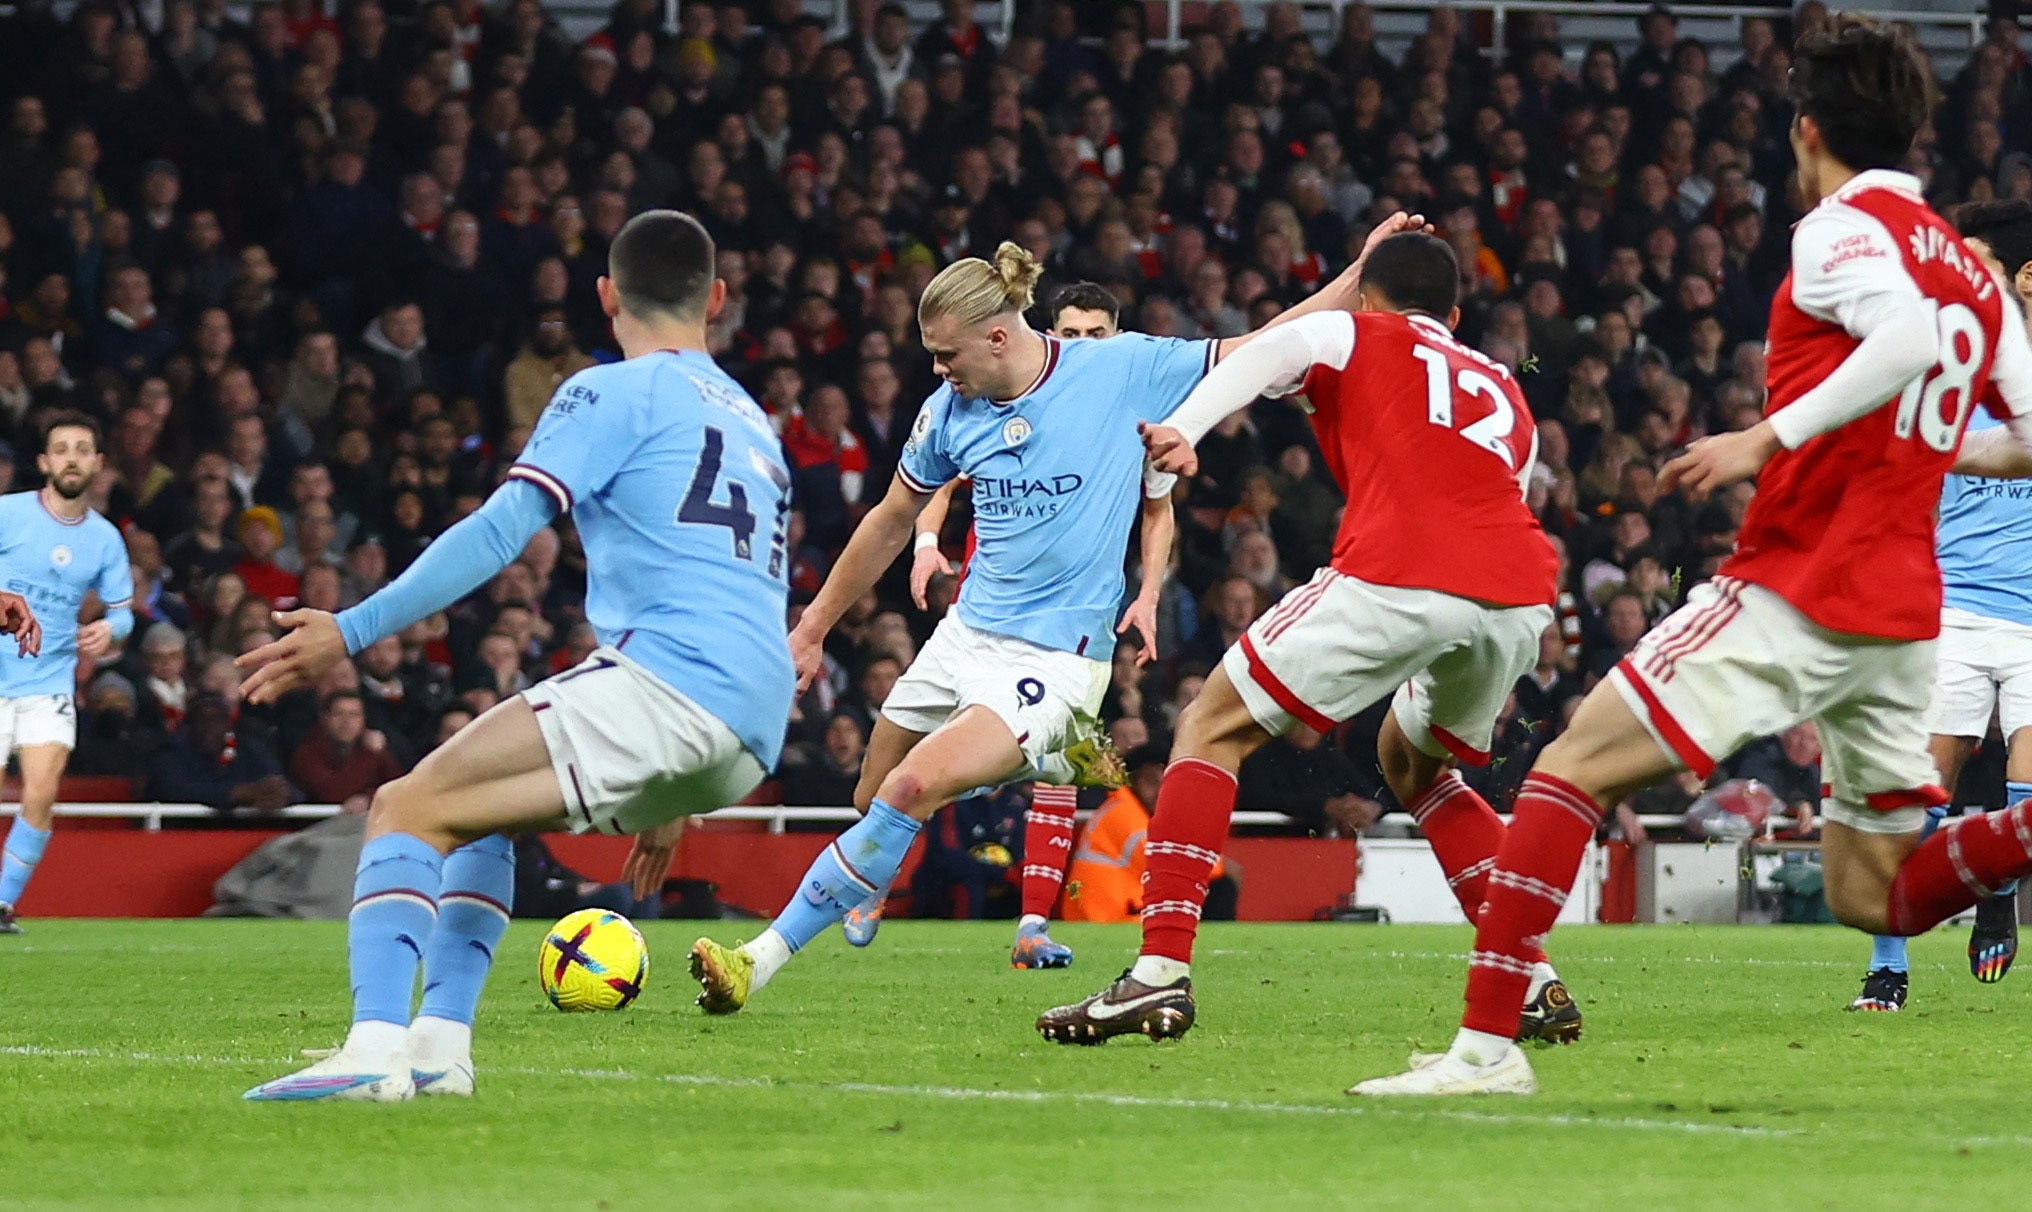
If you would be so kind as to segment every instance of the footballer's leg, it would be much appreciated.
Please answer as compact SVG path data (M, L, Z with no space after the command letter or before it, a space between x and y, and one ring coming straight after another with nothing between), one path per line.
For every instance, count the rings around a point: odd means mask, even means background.
M698 1004L711 1015L736 1013L798 950L892 881L925 819L968 789L998 784L1030 764L1009 724L997 712L979 704L964 708L918 743L881 781L864 817L822 852L800 882L799 891L761 935L734 949L702 937L691 951L692 973L702 986Z
M1095 680L1088 702L1073 714L1063 748L1038 759L1031 788L1032 802L1025 814L1023 862L1020 874L1020 913L1011 952L1011 967L1030 971L1071 967L1075 955L1070 947L1051 938L1048 921L1059 900L1072 857L1080 787L1113 789L1126 783L1126 768L1096 716L1108 682Z
M1079 1002L1047 1010L1036 1020L1039 1033L1056 1043L1091 1045L1125 1034L1144 1034L1153 1039L1177 1038L1190 1029L1197 1015L1190 977L1190 961L1211 872L1227 836L1236 796L1236 772L1244 759L1271 739L1230 677L1224 661L1180 717L1171 761L1163 778L1147 837L1142 951L1132 967L1105 989Z
M856 810L865 816L874 800L883 780L928 733L906 729L883 714L877 716L864 757L854 796ZM873 895L847 912L841 922L843 936L853 946L864 947L872 943L880 926L890 887L886 884Z
M23 744L16 753L21 773L20 813L10 828L0 858L0 933L20 933L15 908L45 850L51 836L58 786L70 752L67 745L49 743Z
M408 1030L409 1063L419 1095L472 1095L475 1083L471 1057L472 1028L478 1004L498 946L511 918L515 883L515 853L511 838L497 832L467 843L447 854L443 865L436 921L422 959L423 991L421 1005Z
M1518 680L1536 661L1542 635L1553 623L1548 608L1485 609L1468 642L1444 653L1398 689L1379 736L1378 751L1382 770L1393 792L1418 823L1470 923L1477 923L1487 896L1488 878L1505 832L1499 816L1459 775L1454 763L1487 765L1496 723ZM1516 1039L1561 1044L1577 1041L1584 1024L1578 1007L1540 946L1525 948L1532 972Z
M1442 760L1422 752L1406 738L1394 712L1385 717L1377 747L1380 763L1392 791L1419 824L1470 925L1478 922L1504 829L1500 816L1461 778L1450 757ZM1580 1038L1583 1016L1541 947L1527 948L1533 973L1517 1032L1518 1041L1539 1040L1562 1045Z
M1362 1082L1349 1092L1364 1095L1435 1095L1534 1092L1535 1076L1513 1038L1532 978L1532 956L1556 922L1604 808L1681 767L1681 759L1663 748L1610 683L1603 683L1584 700L1567 732L1546 748L1520 790L1488 884L1488 895L1478 922L1467 985L1467 1009L1460 1032L1444 1057L1399 1075Z
M465 843L505 829L550 827L564 821L564 796L529 700L521 696L502 701L427 757L411 773L382 787L373 797L348 925L355 1015L346 1041L335 1054L300 1072L251 1089L245 1097L260 1100L347 1099L397 1102L413 1095L414 1083L407 1056L407 1032L416 973L435 926L446 854Z
M1912 691L1916 684L1923 694L1934 653L1928 643L1882 646L1855 658L1862 669L1855 694L1820 716L1823 748L1838 751L1843 782L1824 806L1823 860L1829 909L1839 921L1873 933L1912 936L1926 931L2032 872L2032 801L1946 823L1923 842L1919 840L1924 808L1947 800L1944 790L1925 781L1936 774L1926 757L1921 715L1925 705Z
M1999 648L1985 632L1965 626L1950 613L1943 623L1932 690L1927 710L1928 746L1941 785L1952 795L1966 762L1981 736L1987 733L1998 706L1998 676ZM1871 956L1860 993L1847 1005L1850 1011L1896 1012L1904 1008L1909 988L1908 942L1901 935L1873 935ZM1929 832L1945 814L1944 809L1930 815L1925 827ZM1834 785L1833 770L1824 759L1823 782Z
M1074 957L1071 948L1050 938L1048 920L1058 901L1071 860L1078 788L1039 780L1032 783L1032 801L1025 813L1023 856L1020 883L1020 914L1011 953L1011 967L1033 970L1071 967Z
M1908 1000L1910 978L1907 938L1897 935L1873 934L1871 956L1859 994L1846 1006L1851 1012L1900 1013ZM1976 737L1936 734L1930 737L1928 748L1943 788L1952 796L1962 769L1977 744ZM1922 843L1948 815L1946 806L1929 807L1917 839ZM1954 701L1957 690L1946 681L1947 667L1943 662L1941 681L1936 682L1934 711L1938 718L1943 699ZM1983 729L1992 710L1987 675L1979 675L1977 712L1983 716ZM1838 755L1823 752L1823 778L1832 787L1843 783L1837 772Z
M2000 982L2012 967L2018 947L2017 908L2018 884L2014 883L1978 903L1968 947L1971 974L1984 983ZM2029 704L2018 701L2025 691L2023 681L2032 680L2032 675L2021 673L2003 688L2003 707L2008 713L2005 720L2008 737L2005 805L2007 809L2032 798L2032 727L2020 726Z

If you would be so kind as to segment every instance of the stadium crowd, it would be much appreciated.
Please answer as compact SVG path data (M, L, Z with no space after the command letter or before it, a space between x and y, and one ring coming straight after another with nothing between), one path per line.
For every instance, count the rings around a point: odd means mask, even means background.
M1470 776L1499 806L1580 694L1730 550L1750 487L1697 506L1657 487L1661 461L1698 435L1754 424L1763 400L1764 319L1787 262L1789 39L1827 16L1818 2L1742 23L1740 48L1702 46L1662 7L1639 19L1634 50L1564 44L1552 15L1513 16L1507 46L1478 46L1473 15L1439 8L1403 57L1382 53L1366 5L1349 5L1335 37L1307 37L1294 4L1270 5L1252 30L1235 4L1211 4L1176 52L1151 46L1142 5L1052 1L1031 6L1006 44L974 22L971 0L943 0L943 20L917 27L899 6L857 1L843 38L792 0L684 1L671 35L654 0L620 0L599 32L572 45L534 0L263 0L241 22L218 0L84 0L65 19L28 0L0 23L0 489L33 487L41 418L77 408L104 426L108 464L89 499L127 535L139 622L123 656L79 668L80 742L71 771L130 776L140 794L252 814L298 800L357 804L480 710L581 658L595 643L582 617L584 559L567 523L455 609L367 649L318 688L268 710L240 704L232 657L270 639L272 606L344 607L384 583L495 486L562 378L617 353L593 291L608 241L631 213L671 205L698 213L718 241L729 302L711 329L716 354L777 420L795 475L793 603L815 591L861 511L885 490L932 373L913 332L915 297L940 267L1012 238L1047 264L1046 288L1091 280L1118 299L1124 328L1186 337L1239 335L1339 273L1374 221L1399 208L1425 213L1460 255L1465 337L1516 371L1539 421L1539 464L1529 497L1565 558L1560 618L1500 731L1496 762ZM1179 550L1164 590L1157 664L1119 652L1105 716L1124 751L1160 740L1220 654L1261 611L1327 559L1342 502L1299 407L1263 400L1207 437L1199 476L1178 486ZM763 794L792 803L847 803L873 712L952 599L948 578L915 610L900 568L835 633L828 676L800 701L783 767ZM2000 20L1958 75L1910 163L1937 203L2032 194L2032 80L2014 21ZM1387 797L1375 768L1373 711L1326 741L1301 729L1244 768L1242 807L1283 809L1314 830L1359 831ZM1775 738L1751 757L1796 776L1815 756L1810 737ZM955 562L966 545L964 494L943 535Z

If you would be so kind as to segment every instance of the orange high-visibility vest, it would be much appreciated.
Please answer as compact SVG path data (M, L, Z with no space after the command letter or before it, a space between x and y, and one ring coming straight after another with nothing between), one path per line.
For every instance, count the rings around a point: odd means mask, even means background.
M1072 921L1117 922L1136 920L1142 909L1146 838L1152 814L1127 786L1116 789L1092 816L1078 838L1060 902L1060 917ZM1216 864L1212 877L1222 875L1223 864Z

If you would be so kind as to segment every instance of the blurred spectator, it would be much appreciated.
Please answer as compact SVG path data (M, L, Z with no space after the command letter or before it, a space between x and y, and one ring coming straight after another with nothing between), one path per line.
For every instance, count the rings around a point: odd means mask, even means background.
M842 711L834 714L827 722L819 751L810 761L784 769L783 798L786 803L808 805L851 804L860 778L862 758L866 743L860 722L853 714Z
M143 632L140 644L140 683L132 688L137 727L166 735L180 728L192 690L186 679L187 643L185 635L170 623L155 623Z
M262 505L242 511L237 534L242 555L232 568L250 594L273 603L297 596L297 577L279 566L275 559L283 541L283 527L279 516L273 508Z
M505 371L504 386L507 423L511 427L533 427L559 385L577 371L593 364L593 360L575 347L564 308L550 307L538 312L533 320L527 340Z
M388 751L386 736L367 727L365 703L359 691L343 690L326 695L320 704L318 726L295 748L289 763L289 777L312 802L338 804L349 812L365 812L374 790L403 774L403 768Z
M1518 687L1517 722L1542 744L1579 679L1598 677L1732 547L1748 486L1699 504L1657 487L1657 468L1687 441L1752 424L1762 404L1764 315L1788 265L1792 207L1786 46L1821 10L1743 19L1738 47L1683 40L1669 10L1648 10L1612 41L1580 46L1549 12L1513 19L1514 43L1483 47L1472 23L1440 9L1402 55L1358 3L1323 37L1291 5L1187 6L1180 50L1142 41L1139 21L1066 0L1021 8L1006 43L959 0L922 22L918 7L856 2L840 42L795 3L678 4L675 34L629 3L599 29L526 0L496 6L259 6L239 21L209 0L78 10L76 35L50 41L43 5L0 10L0 50L40 47L0 93L0 490L35 485L15 455L40 409L85 406L109 432L105 511L127 532L148 621L188 620L188 657L201 671L268 634L270 604L305 598L349 604L383 584L501 480L564 378L618 352L596 292L608 244L631 213L651 204L692 208L718 237L728 299L707 330L719 363L765 402L797 471L785 552L795 594L814 593L867 503L884 491L933 379L915 333L915 299L937 267L1013 236L1039 255L1053 284L1089 270L1146 332L1239 336L1338 273L1373 223L1400 206L1430 214L1463 258L1462 338L1514 369L1541 424L1530 501L1562 552L1561 642ZM1288 587L1330 558L1341 507L1299 397L1237 412L1200 443L1201 473L1177 489L1178 559L1162 590L1158 664L1118 680L1103 710L1124 735L1167 727L1229 644ZM523 618L482 593L462 610L359 657L369 723L401 758L435 744L453 670L477 709L586 651L584 558L568 520L541 535ZM1913 165L1934 205L2032 193L2032 139L2016 42L2003 23L1957 70ZM898 576L834 642L838 682L807 696L797 753L816 760L836 709L865 713L953 598L948 580L917 610ZM164 720L146 665L148 626L122 665L142 733ZM104 731L80 733L87 750L120 734L121 686L106 683ZM893 611L912 644L868 625ZM273 713L249 708L234 727L255 730ZM310 729L314 706L297 703L289 728Z
M1142 910L1146 836L1168 755L1165 749L1145 744L1125 750L1124 758L1130 777L1128 784L1113 791L1080 830L1060 903L1060 916L1071 921L1122 922L1135 920ZM1211 869L1209 897L1202 915L1213 921L1232 917L1238 886L1237 873L1223 860Z
M153 761L149 795L164 801L202 803L224 812L243 810L275 812L297 798L272 751L256 736L240 736L234 727L231 706L218 694L204 693L192 698L185 719Z
M1310 831L1330 836L1356 836L1366 830L1385 810L1373 797L1381 792L1376 779L1363 780L1355 764L1335 746L1325 744L1321 733L1301 722L1245 760L1238 774L1238 804L1251 810L1283 813Z

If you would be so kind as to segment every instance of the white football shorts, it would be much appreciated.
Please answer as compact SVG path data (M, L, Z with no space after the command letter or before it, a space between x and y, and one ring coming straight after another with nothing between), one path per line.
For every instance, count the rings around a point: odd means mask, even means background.
M1987 735L1993 713L1999 718L2006 739L2032 723L2032 626L1994 619L1949 606L1943 611L1934 688L1927 720L1927 730L1935 734L1979 739Z
M74 750L76 738L76 713L72 695L52 694L0 699L0 764L17 749L29 746L51 744Z
M1033 767L1044 757L1064 747L1075 712L1097 715L1111 676L1110 662L1048 648L1020 638L981 631L966 625L955 612L946 615L913 662L893 686L881 710L883 716L905 731L931 733L957 712L975 704L986 707L1004 721Z
M1393 692L1392 712L1409 740L1426 755L1480 765L1488 762L1494 725L1516 683L1536 662L1541 634L1556 617L1550 605L1497 606L1438 591L1373 584L1324 567L1308 583L1293 590L1253 623L1224 657L1223 666L1257 723L1273 734L1282 734L1297 720L1323 732Z
M680 817L710 812L737 802L761 782L767 772L727 725L613 647L599 647L580 664L523 692L534 712L563 794L569 828L578 833L634 834Z
M1936 642L1886 640L1839 633L1815 624L1777 593L1757 584L1722 577L1692 589L1685 604L1646 635L1608 678L1657 743L1702 777L1746 743L1813 719L1821 741L1825 818L1870 833L1907 833L1920 829L1926 808L1948 801L1928 750L1926 718L1933 676Z

